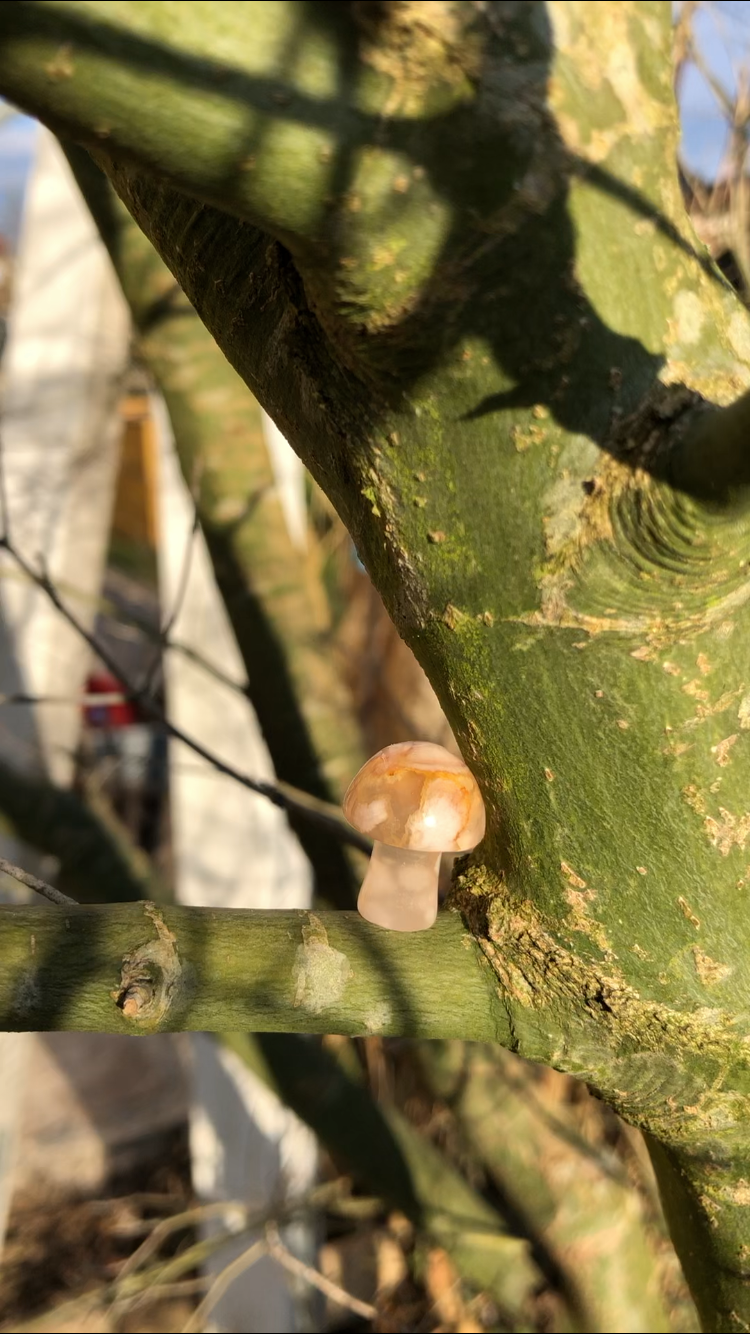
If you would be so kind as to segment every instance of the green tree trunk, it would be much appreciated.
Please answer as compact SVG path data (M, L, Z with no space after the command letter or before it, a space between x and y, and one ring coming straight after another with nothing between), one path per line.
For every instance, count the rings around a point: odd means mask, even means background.
M738 1330L750 1325L748 988L750 697L745 407L718 413L748 387L749 319L695 242L683 216L676 178L669 7L666 3L310 4L0 4L0 89L93 152L234 365L290 439L339 510L399 629L427 671L488 800L488 836L459 875L455 897L493 973L506 1022L496 1034L516 1051L581 1076L652 1138L666 1205L707 1330ZM430 937L436 962L448 938ZM467 1015L464 1036L482 1026Z

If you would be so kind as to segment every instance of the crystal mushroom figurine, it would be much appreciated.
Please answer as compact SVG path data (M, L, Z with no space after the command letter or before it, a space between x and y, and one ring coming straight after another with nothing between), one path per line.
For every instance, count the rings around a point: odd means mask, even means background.
M485 830L485 811L478 785L465 763L443 747L433 743L412 741L388 745L367 761L354 778L344 798L343 811L350 825L374 839L372 857L358 897L358 910L365 919L381 927L402 931L424 930L433 925L437 914L440 854L468 851L481 841Z

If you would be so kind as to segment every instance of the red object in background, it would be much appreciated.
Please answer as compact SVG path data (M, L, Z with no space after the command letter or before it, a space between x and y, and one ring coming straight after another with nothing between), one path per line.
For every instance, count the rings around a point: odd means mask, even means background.
M85 689L87 698L84 704L84 721L90 728L115 729L131 726L140 721L138 712L134 704L125 698L123 684L109 672L93 672L87 677ZM103 697L101 703L95 702L97 694ZM115 701L111 696L119 696Z

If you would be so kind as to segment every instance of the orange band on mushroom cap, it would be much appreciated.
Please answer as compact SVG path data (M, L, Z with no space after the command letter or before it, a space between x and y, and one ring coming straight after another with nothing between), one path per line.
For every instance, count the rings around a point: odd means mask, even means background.
M343 802L344 815L353 826L378 841L394 847L433 852L461 852L473 848L484 835L485 815L482 797L475 779L462 760L437 744L424 742L403 742L386 747L368 761L352 781Z

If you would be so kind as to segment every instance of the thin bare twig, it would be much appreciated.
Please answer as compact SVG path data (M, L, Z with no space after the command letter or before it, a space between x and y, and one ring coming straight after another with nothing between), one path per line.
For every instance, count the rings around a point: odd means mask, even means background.
M266 1229L266 1246L268 1254L289 1272L303 1279L333 1301L365 1319L372 1321L377 1317L377 1308L355 1297L326 1277L313 1267L306 1264L293 1255L282 1242L275 1224L269 1224Z
M206 1219L226 1216L234 1211L241 1220L240 1227L245 1227L247 1218L247 1211L240 1202L230 1201L223 1201L212 1204L199 1205L155 1222L148 1236L124 1262L118 1273L118 1282L121 1282L143 1266L146 1262L159 1248L162 1242L173 1232L189 1228Z
M205 1297L199 1304L183 1328L183 1334L191 1334L195 1331L202 1331L207 1319L230 1286L239 1276L258 1261L263 1255L268 1253L268 1247L265 1240L258 1240L220 1272L209 1289Z
M143 687L147 692L152 692L163 650L170 647L169 636L180 614L186 597L193 558L196 537L200 527L198 504L199 477L194 480L190 490L193 501L193 511L191 524L184 551L173 606L159 632L159 644L144 679Z
M339 840L366 852L372 851L370 842L346 824L331 805L286 783L279 782L275 784L251 778L225 762L195 739L168 720L161 706L150 693L125 677L119 665L106 647L98 641L62 599L57 589L47 573L36 569L15 546L7 535L0 535L0 549L5 549L21 570L46 596L59 613L107 667L121 681L126 697L138 705L144 714L162 727L172 739L179 741L218 771L253 792L266 798L279 807L326 829Z
M58 906L80 906L77 901L71 898L44 881L8 861L0 856L0 871L10 876L28 888L43 896L52 903Z

